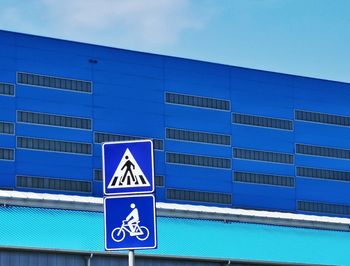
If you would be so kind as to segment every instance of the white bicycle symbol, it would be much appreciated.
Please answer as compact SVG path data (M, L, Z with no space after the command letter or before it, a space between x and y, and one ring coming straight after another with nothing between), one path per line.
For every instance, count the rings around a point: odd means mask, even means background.
M146 240L149 236L149 231L147 227L143 226L139 226L139 221L136 222L134 232L132 232L127 224L127 221L123 220L122 223L121 227L117 227L111 232L111 236L114 241L116 242L120 242L124 240L126 234L125 231L129 233L130 236L136 236L137 239L141 241L142 241Z

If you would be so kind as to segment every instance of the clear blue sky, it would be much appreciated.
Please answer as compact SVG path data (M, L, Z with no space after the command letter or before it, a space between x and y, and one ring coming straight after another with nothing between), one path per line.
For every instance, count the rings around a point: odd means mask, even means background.
M0 0L0 29L15 31L98 44L115 47L148 52L189 58L226 64L340 81L350 82L350 0Z

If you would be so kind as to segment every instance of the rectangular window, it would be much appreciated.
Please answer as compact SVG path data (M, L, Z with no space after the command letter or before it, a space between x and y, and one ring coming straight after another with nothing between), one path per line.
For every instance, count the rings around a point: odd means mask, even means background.
M167 91L166 96L166 103L185 105L189 106L206 108L220 110L230 110L230 102L227 100L217 99L204 97L188 95L175 93L168 93Z
M199 166L212 167L219 168L223 168L227 169L231 168L231 160L229 159L223 158L211 157L195 155L184 154L167 152L166 155L166 162L171 163L190 165Z
M17 147L20 148L31 149L36 150L51 151L68 153L85 154L91 154L91 144L84 143L72 142L57 140L44 139L24 137L17 137Z
M298 120L310 122L315 122L319 123L335 125L346 126L350 126L350 117L348 116L344 116L327 114L315 112L304 111L300 110L296 110L295 113L295 119Z
M37 86L50 88L82 92L87 93L92 93L92 83L90 82L63 78L53 77L42 75L32 74L19 72L17 75L17 82L20 84L32 85Z
M231 204L232 200L231 199L231 194L220 193L212 192L192 191L192 190L171 189L167 189L167 199L174 200L192 201L197 202L215 203L224 204Z
M155 178L155 185L158 186L163 187L164 185L164 176L156 175Z
M0 134L14 134L14 123L5 122L1 122L0 120Z
M231 145L231 143L230 136L228 135L209 133L195 131L183 130L167 128L166 131L166 137L169 139L181 140L188 141L204 143L216 144L225 145Z
M345 159L350 159L350 150L346 149L332 148L328 147L316 146L312 145L296 144L296 152L300 154L311 155L313 155L325 157L329 157Z
M0 95L6 95L13 96L15 93L15 89L13 84L1 83L0 84Z
M290 154L283 153L279 153L267 151L249 150L247 149L233 148L234 158L263 161L280 163L293 164L294 162L294 156Z
M92 128L91 124L91 119L83 118L79 118L75 117L58 115L41 113L32 112L24 111L17 111L17 122L29 123L36 124L53 126L73 128L84 129L90 130Z
M350 172L344 171L340 171L323 169L313 168L301 167L297 167L297 174L298 176L315 178L326 179L344 181L350 181Z
M63 191L82 192L91 192L91 182L85 181L72 180L68 179L55 178L39 177L25 176L19 175L21 176L16 176L16 186L20 188L32 188Z
M255 183L260 184L266 184L271 185L282 186L293 187L294 185L294 177L288 176L282 176L266 174L262 174L246 172L240 172L236 171L238 172L234 172L234 181L239 182Z
M109 133L95 132L94 137L94 142L97 143L109 142L116 141L121 141L138 140L147 139L147 137L140 137L127 135L113 134ZM157 139L152 139L154 147L154 149L159 150L163 150L163 140Z
M307 201L298 201L297 204L298 210L310 212L323 213L335 214L340 215L350 215L350 206L348 205L335 204Z
M0 148L0 160L14 160L14 149L4 148Z
M102 169L94 169L94 180L97 181L102 181L103 179Z
M232 115L232 122L236 124L253 125L251 126L265 127L278 129L289 130L293 130L293 122L289 120L266 117L249 115L234 113Z

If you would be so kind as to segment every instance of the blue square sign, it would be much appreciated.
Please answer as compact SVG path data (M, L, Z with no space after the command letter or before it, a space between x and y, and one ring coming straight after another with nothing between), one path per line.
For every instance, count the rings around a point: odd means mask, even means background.
M102 147L103 159L103 180L104 194L107 195L132 194L141 193L152 193L154 190L154 175L153 152L153 144L151 140L139 140L135 141L111 142L104 143Z
M157 244L155 202L154 195L145 195L111 196L104 199L105 246L105 250L145 249L149 249L156 248Z

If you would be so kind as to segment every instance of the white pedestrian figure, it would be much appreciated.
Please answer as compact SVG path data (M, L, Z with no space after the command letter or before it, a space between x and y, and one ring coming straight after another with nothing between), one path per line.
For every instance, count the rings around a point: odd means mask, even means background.
M139 221L139 214L138 209L137 209L135 204L133 203L131 203L130 206L132 210L128 216L127 216L125 220L131 231L130 236L135 236L139 234L139 232L135 232L135 231L137 228Z

